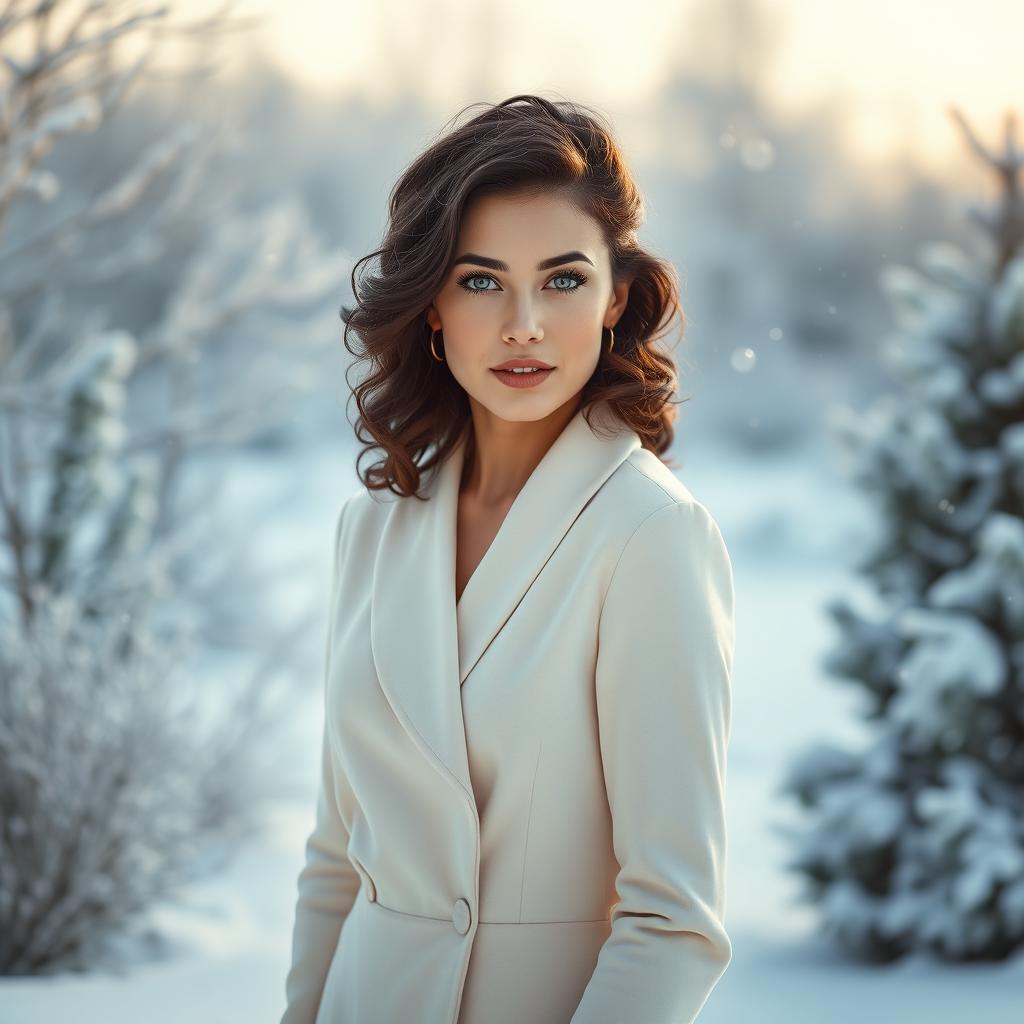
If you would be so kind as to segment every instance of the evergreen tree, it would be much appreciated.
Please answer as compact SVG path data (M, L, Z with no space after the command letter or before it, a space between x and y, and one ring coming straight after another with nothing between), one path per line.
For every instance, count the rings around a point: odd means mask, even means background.
M782 789L802 805L802 822L781 828L797 852L787 866L804 877L807 899L820 907L823 930L858 957L882 962L919 950L952 960L1004 959L1024 943L1024 246L1024 213L1014 119L1008 116L1004 153L989 152L957 111L952 112L971 147L996 173L1001 187L995 207L970 211L985 230L979 255L936 242L923 249L920 270L900 266L882 276L898 317L887 355L903 386L897 395L881 398L862 416L840 407L831 424L848 473L878 508L877 530L855 567L874 593L873 607L839 597L828 608L841 637L824 662L826 671L863 688L866 743L856 753L823 743L804 751L789 768Z

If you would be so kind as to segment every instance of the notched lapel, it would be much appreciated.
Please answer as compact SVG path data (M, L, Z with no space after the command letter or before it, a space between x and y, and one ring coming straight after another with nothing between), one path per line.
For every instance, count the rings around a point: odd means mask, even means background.
M621 463L642 444L638 435L621 424L603 405L591 412L598 436L579 411L552 445L520 491L456 605L455 577L458 495L467 440L463 439L438 469L425 491L429 499L404 498L392 503L382 533L372 576L371 645L381 687L411 736L452 774L473 799L460 688L493 639L505 624L590 499Z

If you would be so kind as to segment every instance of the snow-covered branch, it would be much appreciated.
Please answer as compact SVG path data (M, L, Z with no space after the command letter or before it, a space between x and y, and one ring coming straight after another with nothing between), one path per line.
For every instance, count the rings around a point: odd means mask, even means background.
M132 63L121 60L120 45L179 34L206 48L231 27L223 18L231 3L195 22L171 25L170 7L127 0L15 2L0 15L5 62L0 71L0 765L0 973L27 973L95 962L104 944L190 875L210 849L253 826L266 780L255 763L254 730L269 726L262 699L310 617L277 628L264 657L221 717L201 721L187 701L209 696L205 677L185 661L193 641L234 640L245 596L256 592L250 545L239 530L226 542L211 526L218 480L191 496L185 492L198 452L237 444L266 429L303 377L300 346L275 346L275 317L301 327L301 318L347 281L352 264L345 254L322 243L302 201L289 196L258 209L243 206L232 179L211 172L238 135L185 121L121 156L112 114L156 53L152 44ZM90 147L101 181L88 185L65 154L70 146ZM53 36L57 12L74 16L61 35ZM197 80L213 65L197 63L183 74ZM278 347L281 367L265 360Z

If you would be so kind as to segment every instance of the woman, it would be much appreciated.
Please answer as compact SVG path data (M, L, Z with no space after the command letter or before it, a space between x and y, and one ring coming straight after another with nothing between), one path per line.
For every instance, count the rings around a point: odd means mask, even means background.
M693 1020L732 957L723 923L726 834L723 807L734 635L733 577L729 557L714 519L659 458L673 438L675 363L655 346L657 328L679 307L672 267L644 251L635 238L643 203L606 125L579 105L520 95L488 109L432 144L406 171L393 192L380 266L343 314L369 370L356 388L360 439L384 451L339 513L334 539L319 802L298 890L284 1024L673 1024Z

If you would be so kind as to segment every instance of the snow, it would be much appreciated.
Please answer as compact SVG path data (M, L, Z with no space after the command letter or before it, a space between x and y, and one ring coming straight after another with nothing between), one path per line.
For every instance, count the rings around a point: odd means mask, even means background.
M988 310L987 329L995 345L1010 346L1024 334L1024 254L1019 254L1012 259L994 290Z
M726 922L734 948L734 960L700 1015L700 1024L863 1024L928 1020L929 1024L1005 1024L1018 1019L1024 983L1024 954L1004 964L953 966L915 955L881 968L851 964L816 930L815 908L800 902L801 879L784 867L793 850L781 830L799 819L797 809L777 792L797 750L816 742L857 743L865 738L856 712L857 693L827 676L821 662L832 638L825 604L838 594L853 595L858 584L844 567L863 512L859 500L814 453L750 460L697 441L677 472L714 515L728 544L736 578L738 638L727 798L730 831ZM151 925L170 939L150 952L127 947L123 966L85 975L0 979L0 1020L5 1024L116 1024L123 1022L213 1024L278 1020L283 1009L297 874L313 818L320 705L319 637L308 637L309 678L301 683L302 698L281 734L294 795L276 806L263 839L246 845L221 876L189 887L183 906L166 905L152 914ZM357 487L353 447L319 442L278 454L238 455L230 466L228 498L242 519L254 494L280 493L277 517L253 542L253 553L269 564L307 564L305 594L282 588L274 604L289 615L315 592L325 608L327 579L324 562L338 504ZM970 902L995 877L1021 873L1008 827L988 809L969 872L957 884L961 899ZM969 769L954 758L947 765L953 787L928 797L930 811L954 822L970 815L976 797ZM873 804L857 811L873 827L895 827L894 809ZM1024 914L1024 884L1006 890L1006 913ZM850 916L866 909L862 894L846 894ZM963 917L930 922L939 931ZM895 924L901 909L898 902L886 909ZM818 763L841 774L842 764ZM841 887L829 898L844 899ZM903 908L914 919L920 909Z

